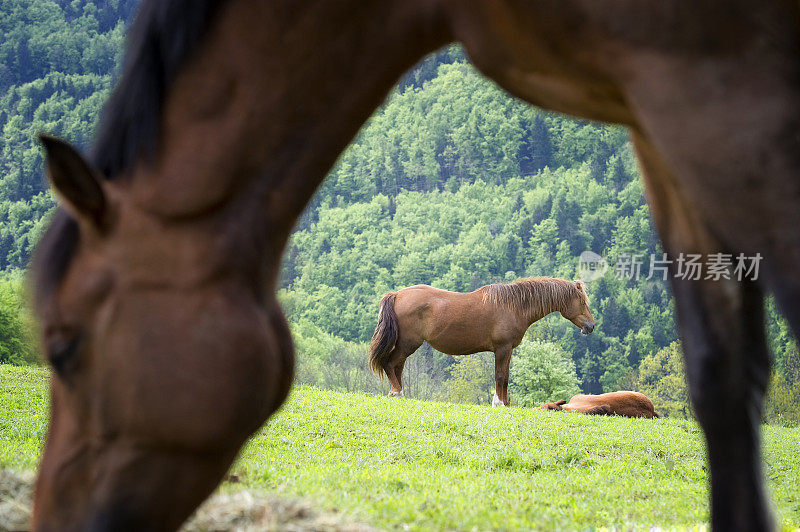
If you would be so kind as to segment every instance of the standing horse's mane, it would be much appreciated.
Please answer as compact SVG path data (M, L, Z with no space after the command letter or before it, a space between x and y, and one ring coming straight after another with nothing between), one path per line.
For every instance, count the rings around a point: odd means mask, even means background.
M570 301L577 296L588 306L588 297L583 282L547 277L531 277L517 280L511 283L500 283L490 284L482 287L484 303L492 303L502 308L513 309L530 309L537 313L546 314L560 308L565 308Z
M144 0L129 33L122 75L105 106L99 124L91 157L93 164L106 179L114 179L127 170L139 159L150 161L155 155L161 134L161 118L164 99L181 67L197 48L215 15L227 0ZM79 232L75 220L59 208L40 243L32 263L36 292L37 306L59 286L78 244Z

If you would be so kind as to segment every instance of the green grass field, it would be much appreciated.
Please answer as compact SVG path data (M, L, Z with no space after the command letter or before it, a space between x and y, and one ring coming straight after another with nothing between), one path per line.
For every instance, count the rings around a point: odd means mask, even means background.
M535 411L522 408L497 409L467 405L401 400L296 387L287 405L254 436L233 468L241 483L223 485L224 490L236 490L242 486L310 499L325 509L344 511L355 519L383 528L483 530L528 529L646 528L652 525L682 529L702 526L707 519L707 479L701 433L694 422L668 419L638 420ZM47 411L47 373L41 369L0 366L0 468L35 469L46 429ZM775 510L784 529L800 527L800 429L764 427L766 472Z

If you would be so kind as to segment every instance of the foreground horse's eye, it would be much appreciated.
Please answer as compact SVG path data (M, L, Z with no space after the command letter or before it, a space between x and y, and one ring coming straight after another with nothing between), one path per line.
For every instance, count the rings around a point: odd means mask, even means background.
M66 377L77 367L78 361L77 353L80 342L80 335L76 334L68 336L59 336L50 340L47 345L47 357L49 362L57 373L62 377Z

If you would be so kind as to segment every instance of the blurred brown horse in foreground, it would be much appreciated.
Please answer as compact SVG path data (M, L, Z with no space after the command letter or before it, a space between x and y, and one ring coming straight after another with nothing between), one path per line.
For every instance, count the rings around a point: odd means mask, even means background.
M370 345L369 364L375 375L387 374L391 387L389 397L402 397L402 373L406 359L426 341L437 350L450 355L465 355L491 350L495 355L495 394L492 405L509 405L508 390L510 361L513 349L519 345L527 329L535 322L553 312L558 312L585 334L590 334L595 327L583 282L544 277L522 279L510 284L499 283L484 286L470 293L456 293L421 284L384 295L380 303L378 322Z
M594 415L615 415L627 417L659 418L659 414L655 410L652 401L642 393L629 391L618 391L595 395L574 395L569 402L562 400L545 404L536 408L542 410L561 410Z
M711 477L712 524L718 530L763 530L771 527L761 469L759 422L770 363L764 335L763 296L771 291L796 334L800 328L800 3L789 0L270 0L145 0L131 31L123 74L105 109L91 157L87 159L59 140L45 139L50 177L63 205L40 244L33 269L38 314L48 358L53 367L51 421L37 484L33 526L40 530L175 529L215 487L245 441L285 399L291 381L293 355L289 332L274 295L281 254L294 222L336 158L401 75L422 56L452 41L462 41L476 66L511 93L547 109L629 126L640 159L653 216L668 254L761 253L764 262L758 281L672 279L694 407L706 435Z

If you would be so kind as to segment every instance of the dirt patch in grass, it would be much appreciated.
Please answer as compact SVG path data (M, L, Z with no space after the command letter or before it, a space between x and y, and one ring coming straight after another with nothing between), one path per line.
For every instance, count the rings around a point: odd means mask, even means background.
M280 497L248 490L241 490L230 494L216 493L202 505L182 530L186 532L229 531L251 532L269 530L296 532L318 531L323 532L371 532L378 529L354 522L342 514L321 511L307 501ZM27 530L31 512L34 474L29 472L16 472L0 468L0 531L12 531Z

